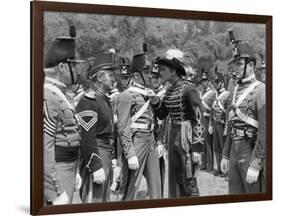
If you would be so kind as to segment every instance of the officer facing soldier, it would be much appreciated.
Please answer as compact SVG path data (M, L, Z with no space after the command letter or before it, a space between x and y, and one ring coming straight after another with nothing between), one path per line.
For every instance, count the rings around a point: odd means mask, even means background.
M89 78L92 83L90 89L88 89L80 100L76 108L77 110L77 118L81 128L81 154L80 171L82 179L82 186L80 192L81 199L84 203L99 202L105 202L109 200L112 169L112 161L115 149L113 139L114 125L113 114L109 94L113 87L115 80L113 72L116 66L113 53L100 53L95 58L95 60L89 71Z
M169 139L168 143L169 153L169 197L199 196L199 191L195 175L196 166L201 160L201 153L203 149L203 127L201 123L201 110L202 106L199 93L195 87L184 82L186 74L182 63L172 54L178 55L182 51L176 50L167 52L167 57L159 59L157 62L160 67L160 74L164 83L170 83L171 85L166 92L163 100L158 97L152 100L156 115L159 119L163 119L170 115L171 121L171 129L169 132Z
M131 200L136 199L137 191L143 174L146 178L149 195L151 199L161 198L161 188L160 181L159 162L157 148L154 137L154 114L150 102L150 96L152 95L153 91L147 87L150 80L150 73L149 68L150 64L147 58L146 50L145 52L134 56L132 62L132 83L130 87L120 94L117 104L118 124L118 131L124 155L126 159L123 168L124 169L128 168L128 176L125 185L123 200Z

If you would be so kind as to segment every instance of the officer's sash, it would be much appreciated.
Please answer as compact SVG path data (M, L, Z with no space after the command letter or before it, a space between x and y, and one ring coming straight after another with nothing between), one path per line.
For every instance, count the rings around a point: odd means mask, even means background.
M239 85L236 86L234 90L234 94L232 100L232 107L235 107L229 113L229 120L236 114L241 120L250 125L256 128L258 128L258 121L252 118L241 112L241 111L239 108L240 105L249 94L262 82L257 81L253 83L252 83L237 100L235 103L235 99Z

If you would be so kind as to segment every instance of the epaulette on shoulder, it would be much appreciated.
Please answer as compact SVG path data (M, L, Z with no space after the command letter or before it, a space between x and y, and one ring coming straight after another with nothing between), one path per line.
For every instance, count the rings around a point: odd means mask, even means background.
M96 99L96 92L92 90L88 90L84 95L85 97L89 99L94 100Z

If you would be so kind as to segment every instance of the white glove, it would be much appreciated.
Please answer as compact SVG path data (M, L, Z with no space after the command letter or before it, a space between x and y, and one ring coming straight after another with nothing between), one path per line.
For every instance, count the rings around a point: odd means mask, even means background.
M76 173L75 187L75 191L78 191L80 189L82 182L82 181L81 177L79 173Z
M211 126L209 126L208 130L209 134L213 135L211 134L213 134L213 127Z
M250 166L248 169L247 173L246 178L247 183L252 184L257 182L259 174L259 170L254 168Z
M115 168L117 165L117 159L112 159L112 168Z
M159 158L163 156L164 154L165 148L164 150L164 146L165 145L161 144L157 146L158 154L158 156Z
M221 166L221 170L224 174L228 173L229 169L229 159L223 158L220 165Z
M134 156L128 159L128 163L129 169L134 170L138 169L139 168L139 164L138 159L136 156Z
M93 173L93 182L97 184L100 184L104 182L105 180L105 173L103 168L100 168L100 169L94 172Z
M57 199L53 201L53 205L57 205L70 204L70 203L67 193L64 191Z
M197 152L193 152L192 155L193 153L193 161L196 163L201 163L201 154Z

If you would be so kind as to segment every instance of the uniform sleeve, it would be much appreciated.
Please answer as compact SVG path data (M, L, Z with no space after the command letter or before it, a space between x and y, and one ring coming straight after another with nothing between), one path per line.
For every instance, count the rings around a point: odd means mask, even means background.
M230 158L230 153L232 144L231 133L231 128L228 122L228 120L226 124L226 129L224 130L228 131L226 133L226 137L223 149L223 153L222 154L223 158L228 159Z
M58 196L64 192L64 189L56 169L55 152L55 136L57 127L58 111L57 109L59 105L56 101L51 98L49 99L44 99L43 110L43 139L44 147L43 145L44 155L44 172L43 170L44 176L44 199L48 201L54 201Z
M117 95L111 99L111 104L113 112L114 129L113 140L114 138L113 148L112 159L117 159L117 145L119 137L118 136L118 131L117 124L118 120L117 115L117 103L119 95L119 94Z
M125 157L128 159L136 155L132 139L131 124L131 118L130 113L131 115L132 100L133 100L129 93L130 92L124 92L120 94L117 104L117 114L118 122L117 124L120 141Z
M98 109L97 104L98 106L96 99L88 99L87 97L83 96L76 107L76 111L77 113L76 117L80 126L81 132L81 152L83 159L85 162L89 172L94 172L103 167L102 164L101 158L99 154L96 138L96 133L98 117Z
M154 109L155 114L158 119L161 120L165 119L168 115L168 111L165 106L164 99L165 101L165 97L161 100L159 100L159 102L155 104L151 104Z
M266 148L266 115L265 94L265 89L263 84L261 88L260 87L256 99L257 119L258 119L259 125L258 131L257 140L254 147L251 158L250 166L256 169L261 170L264 166L265 168Z
M203 118L202 120L203 114L203 108L199 92L196 88L190 87L192 88L188 87L184 89L183 94L183 101L185 114L187 119L191 121L193 129L192 142L192 151L195 152L203 152L204 135Z

